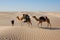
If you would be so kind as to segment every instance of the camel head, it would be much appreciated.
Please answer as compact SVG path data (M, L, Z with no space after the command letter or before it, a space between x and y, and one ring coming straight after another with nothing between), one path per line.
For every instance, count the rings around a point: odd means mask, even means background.
M36 16L31 16L34 18L36 18Z
M39 21L39 19L35 16L31 16L37 21Z
M19 20L20 20L19 16L15 17Z

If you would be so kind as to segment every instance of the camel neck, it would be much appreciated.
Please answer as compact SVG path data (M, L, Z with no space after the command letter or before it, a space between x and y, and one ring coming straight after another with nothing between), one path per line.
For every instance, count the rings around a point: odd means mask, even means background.
M19 16L18 19L19 20L20 20Z
M35 20L38 21L38 19L39 18L35 17Z

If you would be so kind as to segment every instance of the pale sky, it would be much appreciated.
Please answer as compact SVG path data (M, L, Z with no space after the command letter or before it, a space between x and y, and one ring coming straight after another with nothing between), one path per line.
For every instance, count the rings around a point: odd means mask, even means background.
M0 11L51 11L60 12L60 0L0 0Z

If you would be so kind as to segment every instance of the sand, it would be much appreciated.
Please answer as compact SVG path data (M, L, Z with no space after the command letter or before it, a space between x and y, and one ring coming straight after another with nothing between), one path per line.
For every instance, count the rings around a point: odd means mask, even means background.
M0 12L0 40L60 40L60 21L59 23L60 19L60 15L59 17L60 13L60 12ZM50 28L45 26L47 26L47 23L43 23L43 27L41 29L41 25L39 28L37 25L38 22L33 19L32 16L35 16L33 15L37 16L38 19L38 17L43 15L48 17L51 21L52 26L51 27L53 28L49 29ZM32 22L33 25L31 26L29 26L25 23L24 22L22 26L20 23L22 22L16 19L16 17L17 15L21 17L23 13L28 13L30 15ZM11 26L11 22L10 22L13 18L15 21L15 25L13 26Z

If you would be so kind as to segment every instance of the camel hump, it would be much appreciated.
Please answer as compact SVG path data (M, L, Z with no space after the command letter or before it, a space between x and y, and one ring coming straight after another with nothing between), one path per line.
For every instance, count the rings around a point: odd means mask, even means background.
M46 21L47 17L48 16L42 16L38 19Z
M46 16L40 16L45 19L48 17Z

